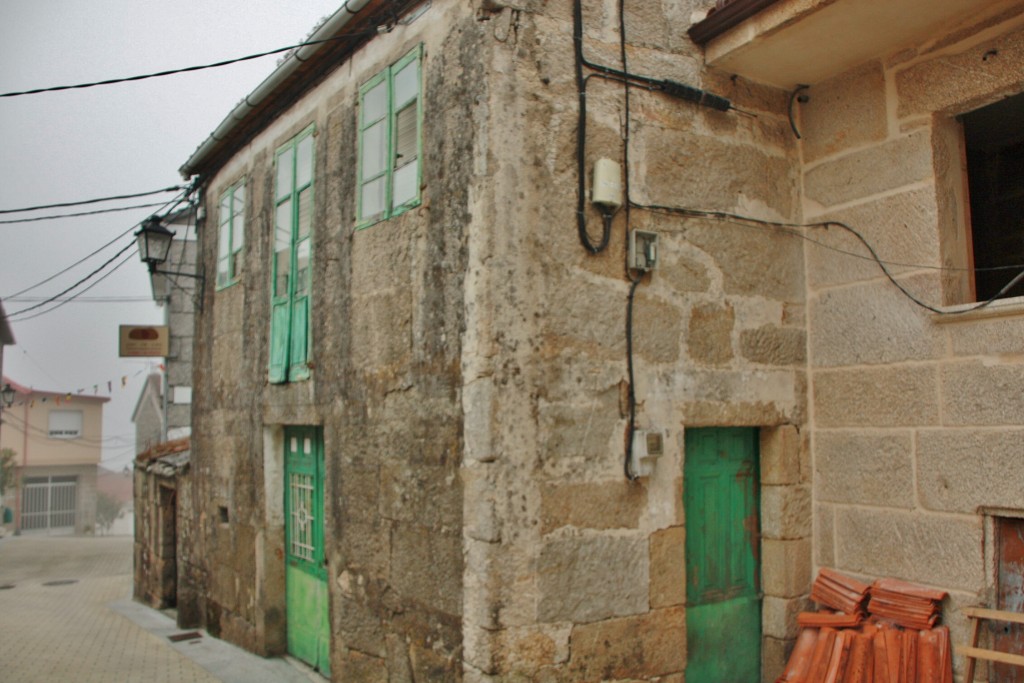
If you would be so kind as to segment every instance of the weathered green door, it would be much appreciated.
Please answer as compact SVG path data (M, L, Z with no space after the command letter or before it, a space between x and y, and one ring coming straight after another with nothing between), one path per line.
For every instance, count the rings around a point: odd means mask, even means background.
M323 494L324 464L323 450L319 430L309 427L288 427L285 431L286 578L288 652L329 676L330 635L326 568L324 560L324 498Z
M758 434L755 428L708 428L685 430L684 503L686 519L687 633L686 683L755 683L760 681L761 609L760 584L760 535L758 481Z

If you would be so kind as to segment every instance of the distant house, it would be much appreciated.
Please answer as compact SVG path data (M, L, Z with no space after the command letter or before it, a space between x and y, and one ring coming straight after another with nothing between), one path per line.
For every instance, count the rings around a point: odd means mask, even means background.
M16 489L5 496L8 505L14 508L14 531L26 533L90 533L94 532L97 470L102 450L102 413L107 397L65 394L30 388L3 377L3 383L9 383L16 392L13 405L3 411L4 426L0 436L0 447L12 449L16 454Z
M141 453L165 441L166 437L164 410L163 373L150 373L146 379L132 415L132 421L135 426L135 454Z

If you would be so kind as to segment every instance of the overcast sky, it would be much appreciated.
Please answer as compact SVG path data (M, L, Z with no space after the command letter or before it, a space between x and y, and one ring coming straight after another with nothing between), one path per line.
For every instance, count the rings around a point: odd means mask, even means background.
M235 105L274 69L277 57L271 56L218 69L88 89L0 99L0 210L143 192L183 183L177 170ZM148 369L160 359L118 359L118 324L161 324L164 312L150 302L133 300L150 294L145 267L134 257L82 296L107 300L74 302L37 317L11 315L36 303L23 297L52 296L83 278L131 241L130 233L74 269L18 298L7 297L54 275L129 230L156 208L80 218L0 225L0 292L18 344L5 351L4 373L17 382L44 390L107 394L107 381L114 387L104 420L104 465L120 470L134 456L131 415ZM299 43L319 20L339 8L342 0L227 0L143 2L136 0L2 0L0 11L0 93L116 78L219 61ZM0 216L0 220L34 217L112 205ZM125 206L169 198L165 195L112 204Z

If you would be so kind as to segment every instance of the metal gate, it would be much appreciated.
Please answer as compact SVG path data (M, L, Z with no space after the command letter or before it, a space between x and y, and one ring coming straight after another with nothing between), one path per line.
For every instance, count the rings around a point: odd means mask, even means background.
M22 531L52 531L73 532L76 525L77 497L77 477L72 476L25 477L23 486L20 527Z

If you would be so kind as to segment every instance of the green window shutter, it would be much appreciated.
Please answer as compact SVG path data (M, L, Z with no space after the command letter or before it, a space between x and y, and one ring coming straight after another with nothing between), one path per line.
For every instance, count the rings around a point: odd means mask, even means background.
M272 267L269 379L272 384L304 379L309 377L311 264L313 201L314 149L313 128L311 127L280 149L276 156L275 183L274 251Z
M421 56L423 51L420 45L393 65L375 76L360 88L359 100L358 152L357 228L362 228L395 215L420 203L422 140Z

